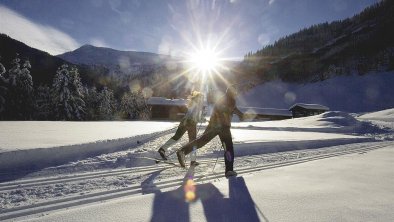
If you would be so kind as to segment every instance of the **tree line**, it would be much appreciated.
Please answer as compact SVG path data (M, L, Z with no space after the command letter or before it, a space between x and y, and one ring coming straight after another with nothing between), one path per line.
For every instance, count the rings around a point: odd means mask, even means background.
M105 86L100 89L83 85L77 67L64 64L57 69L51 85L44 85L34 86L33 79L30 73L31 67L29 60L21 61L18 54L7 69L0 61L0 120L70 120L74 121L87 120L108 120L131 119L148 119L150 114L145 98L141 90L131 91L124 92L120 99L115 99L113 90Z

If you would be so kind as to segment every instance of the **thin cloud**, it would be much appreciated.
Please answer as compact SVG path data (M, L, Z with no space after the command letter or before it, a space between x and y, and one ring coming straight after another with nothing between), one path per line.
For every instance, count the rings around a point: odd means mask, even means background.
M273 4L276 0L269 0L268 4L269 2L269 5Z
M270 40L270 36L269 35L265 33L261 33L258 37L257 39L258 43L262 46L265 46L269 44L271 39Z
M90 38L89 44L90 44L97 47L104 47L109 48L111 47L107 44L106 44L104 40L97 38L92 38L91 40Z
M3 33L34 48L36 48L54 55L60 54L68 51L73 50L80 45L70 36L50 26L47 26L36 23L33 22L21 15L1 5L0 6L0 33Z

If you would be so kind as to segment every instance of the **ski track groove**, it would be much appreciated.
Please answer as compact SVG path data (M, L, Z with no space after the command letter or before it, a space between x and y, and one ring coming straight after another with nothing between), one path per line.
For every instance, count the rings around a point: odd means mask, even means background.
M9 182L0 182L0 192L14 189L19 188L26 188L36 186L47 185L54 184L60 182L70 182L82 180L87 179L91 179L109 176L114 176L132 173L142 172L151 170L154 171L158 169L162 169L173 168L171 167L159 167L150 165L148 166L136 167L132 167L127 169L113 170L103 172L99 172L76 174L67 176L48 178L42 178L20 180ZM152 136L147 138L144 142L145 143L166 135L171 134L175 131L176 127L160 132L159 132ZM20 171L12 172L13 173L17 173ZM22 170L21 172L26 172Z
M98 202L128 196L147 193L152 193L150 192L143 192L152 189L157 189L176 188L184 183L178 178L176 178L142 186L141 184L131 186L114 190L104 191L77 196L54 200L30 205L2 210L0 210L0 220L5 220L32 215L49 211L60 210L65 208L74 207L91 203ZM288 160L280 162L264 164L260 166L245 167L237 169L238 175L248 174L259 171L269 169L287 166L323 159L350 154L365 152L385 147L393 142L380 142L379 144L365 147L359 144L353 144L348 146L359 146L349 150L335 151L331 153L318 155L292 160ZM194 177L196 183L200 184L205 182L223 178L222 173L213 173L198 175ZM260 158L271 155L269 154L263 154L263 155L245 156L238 159L253 159ZM212 160L202 160L198 162L215 162L216 158ZM160 170L155 167L156 171L161 171L171 167L162 167ZM285 153L288 155L296 154L296 152L291 153ZM276 153L271 156L281 155Z
M68 182L73 182L80 181L88 179L93 179L112 176L116 176L128 174L132 173L132 174L136 173L147 172L153 172L158 170L162 170L174 167L157 167L151 166L153 167L136 167L125 169L113 171L105 172L99 172L91 173L80 175L75 175L60 177L52 178L48 179L26 180L18 182L13 182L9 184L5 183L0 185L0 192L20 188L28 188L37 186L41 186L54 184Z

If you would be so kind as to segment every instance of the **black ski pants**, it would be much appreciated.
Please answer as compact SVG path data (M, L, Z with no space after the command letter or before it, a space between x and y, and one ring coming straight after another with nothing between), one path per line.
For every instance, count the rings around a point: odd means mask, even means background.
M214 137L219 136L219 137L224 148L224 157L226 169L226 172L231 170L232 172L233 168L234 156L234 151L231 132L229 127L212 127L208 126L204 132L198 139L194 140L183 146L180 150L182 150L185 154L186 155L193 151L193 146L197 149L201 148L214 138Z
M187 130L188 134L189 142L195 140L197 135L196 129L197 125L197 123L191 120L189 120L183 119L180 123L177 130L175 134L172 138L173 139L176 141L178 141L184 134Z

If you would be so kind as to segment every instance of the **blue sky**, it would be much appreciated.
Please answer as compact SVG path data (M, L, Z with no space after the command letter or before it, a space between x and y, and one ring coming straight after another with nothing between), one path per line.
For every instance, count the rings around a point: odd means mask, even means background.
M195 48L214 48L221 53L221 57L242 58L248 51L255 51L283 36L287 35L314 24L347 18L379 0L27 0L23 1L13 0L0 0L0 31L33 47L41 49L55 55L66 51L73 50L85 44L108 47L120 50L132 50L177 55L182 55Z

